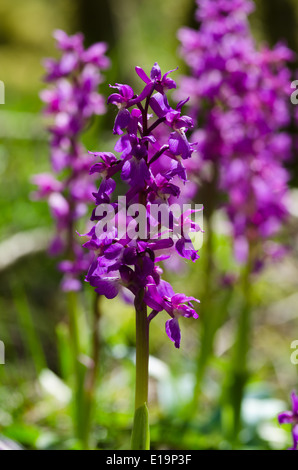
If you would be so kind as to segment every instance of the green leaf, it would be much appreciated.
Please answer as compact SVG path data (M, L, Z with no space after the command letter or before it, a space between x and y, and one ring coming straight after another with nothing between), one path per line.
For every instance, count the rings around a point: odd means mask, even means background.
M146 403L145 403L135 411L133 427L131 442L131 450L150 450L150 441L149 420L149 416L148 409Z

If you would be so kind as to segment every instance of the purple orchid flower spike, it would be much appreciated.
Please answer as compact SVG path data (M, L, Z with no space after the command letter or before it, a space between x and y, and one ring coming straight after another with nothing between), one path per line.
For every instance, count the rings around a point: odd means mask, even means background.
M74 225L87 213L87 207L93 200L92 193L97 192L94 182L95 176L88 176L92 158L86 151L81 142L81 134L86 128L93 116L102 114L106 111L103 96L98 93L98 86L103 80L101 72L109 66L109 60L105 55L107 47L105 43L98 43L85 50L83 43L84 37L80 33L69 37L63 30L58 30L54 32L57 48L62 52L59 60L50 59L46 60L46 73L45 81L50 83L49 87L41 92L41 98L45 104L44 114L52 119L52 124L49 128L51 138L50 142L51 158L53 173L36 175L32 179L33 183L37 185L38 189L32 197L36 199L47 198L52 216L56 224L57 233L50 247L50 253L56 256L63 253L69 258L59 263L58 268L64 275L61 286L64 291L77 290L81 288L80 278L82 273L86 271L90 263L90 254L82 248L75 238ZM101 170L102 174L109 178L114 174L115 161L111 155L104 154L102 158L102 163L98 163L97 171Z
M165 324L166 335L174 342L176 348L180 348L181 336L179 322L181 318L199 318L191 302L197 300L193 297L175 293L170 284L162 280L162 270L160 262L178 254L183 258L195 260L199 257L193 247L189 252L185 245L194 226L191 222L185 227L169 203L171 197L179 198L182 191L177 182L180 178L185 185L187 177L183 161L191 157L193 149L185 134L193 125L191 117L181 115L182 102L175 111L169 104L165 91L176 86L173 80L168 78L168 73L162 76L159 66L155 62L149 78L141 67L136 67L137 74L145 82L145 86L138 96L129 85L116 84L117 93L112 93L107 102L116 105L118 111L112 132L120 136L114 148L119 157L110 152L93 153L101 160L92 166L90 173L99 175L101 179L98 191L93 193L95 205L91 218L96 224L89 233L89 241L84 245L95 256L86 275L86 282L90 283L97 293L111 300L121 293L125 299L129 295L133 298L136 314L136 386L135 415L132 437L132 449L149 450L149 429L148 420L139 417L148 416L148 371L149 349L149 326L154 317L164 309L170 317ZM113 201L114 192L116 188L116 176L120 177L127 188L125 195ZM165 134L161 140L159 136L160 126L164 127ZM153 309L148 315L148 307ZM124 199L124 205L119 199Z
M182 107L189 99L182 100L174 110L170 105L166 95L166 89L175 88L176 84L168 76L169 72L163 75L157 63L155 63L149 77L140 67L136 67L137 74L146 84L138 96L129 85L118 83L110 88L118 90L109 96L108 103L115 105L118 109L113 132L120 136L114 147L117 156L110 152L96 152L92 154L100 160L91 167L90 173L99 175L102 179L98 191L93 193L96 207L90 219L98 223L89 234L90 239L84 246L94 253L95 258L90 267L86 279L98 292L110 299L127 290L134 296L136 304L140 309L140 297L144 306L154 309L148 317L148 321L158 312L165 310L171 317L166 324L166 332L177 348L180 346L180 337L179 318L198 318L191 302L197 299L181 294L175 294L170 285L161 279L162 270L157 263L172 256L194 261L199 257L189 238L189 232L196 228L187 217L177 217L173 214L169 201L172 196L178 200L182 191L176 180L182 179L183 184L187 183L187 176L183 161L191 157L193 149L186 136L187 131L193 127L193 120L181 112ZM121 208L117 202L112 202L116 184L114 178L117 174L129 186L126 195L126 214L123 222ZM115 211L115 223L100 234L104 221L110 222L107 216ZM158 212L161 208L169 222L159 223ZM159 139L159 130L162 126L164 130L162 143ZM158 209L157 216L152 215L154 207ZM102 207L107 204L111 205L105 209L106 217ZM125 225L120 230L118 221Z
M293 59L293 54L285 45L279 44L272 49L265 47L257 48L251 33L247 16L255 9L252 0L197 0L196 18L199 23L199 29L183 28L178 31L178 37L181 43L181 56L189 67L190 74L181 78L179 88L175 95L178 101L189 95L191 99L190 115L197 122L200 111L204 109L204 118L201 128L194 132L190 140L197 143L195 159L185 165L189 170L189 178L200 182L201 186L210 184L210 174L214 174L214 184L229 220L234 241L236 259L241 263L248 261L250 244L258 245L256 267L263 266L267 258L268 238L275 236L281 226L287 219L288 214L287 203L289 174L283 163L291 158L292 146L291 137L287 132L291 117L288 86L291 81L291 73L286 62ZM172 136L170 148L173 153L184 158L189 155L189 144L177 133ZM158 99L160 112L166 114L166 107ZM210 171L205 173L202 169L209 165ZM184 127L188 128L191 123L186 122ZM181 106L181 100L176 109Z
M73 386L74 432L80 448L89 448L90 431L92 427L92 417L99 357L98 350L99 339L98 322L100 315L99 295L103 286L98 284L94 300L93 317L94 327L91 341L92 345L88 349L82 340L80 305L80 296L76 293L82 289L82 274L88 272L93 280L93 270L100 276L102 270L101 266L90 267L93 257L93 251L99 253L109 241L114 239L115 235L112 229L106 231L105 240L99 240L95 235L95 230L90 229L90 222L85 219L93 198L100 203L110 202L109 194L113 192L116 184L112 178L119 161L110 153L95 155L102 158L95 168L90 170L94 157L89 154L82 143L82 135L90 125L94 116L104 114L106 109L104 97L98 92L98 87L103 81L102 71L108 67L110 62L105 54L107 47L105 43L97 43L86 49L84 47L84 37L81 33L69 37L64 31L58 30L53 33L60 54L58 59L46 59L45 63L47 88L41 92L40 96L45 105L44 113L50 123L48 129L50 136L50 153L52 172L35 175L32 179L39 189L33 194L33 199L46 199L54 222L56 233L49 248L49 254L61 259L57 266L63 276L60 285L61 289L66 293L69 331L69 350L74 378ZM90 355L89 366L82 370L79 358L86 354ZM97 171L102 175L103 180L98 192L95 181ZM80 220L80 227L87 223L86 235L80 235L76 230ZM107 296L112 297L112 277L107 275L110 288L105 290ZM89 251L80 242L79 236L87 237ZM100 218L94 214L94 219L100 224ZM84 425L81 424L84 415Z
M278 415L278 418L279 424L292 424L293 447L289 448L289 450L298 450L298 395L293 391L291 395L292 401L292 410L290 411L283 412Z

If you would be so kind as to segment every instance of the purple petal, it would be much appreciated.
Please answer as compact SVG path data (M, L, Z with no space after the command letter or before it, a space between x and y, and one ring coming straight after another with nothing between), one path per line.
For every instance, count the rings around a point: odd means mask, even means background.
M136 72L141 79L147 84L148 84L152 81L150 79L141 67L137 66L135 68Z
M126 101L125 100L119 93L113 93L108 97L107 102L109 104L121 104Z
M123 159L131 153L132 147L131 140L129 135L126 134L120 138L116 143L114 148L116 152L122 153L121 158L123 158Z
M112 179L107 179L103 181L102 182L100 186L100 192L104 194L109 195L115 190L116 186L116 184L114 180Z
M171 299L175 294L175 293L172 287L168 282L161 280L159 285L158 288L159 295L160 295L163 297L167 297Z
M186 174L186 170L183 165L179 162L173 161L171 170L170 170L164 175L168 178L172 178L177 175L179 178L185 182L187 179Z
M184 128L188 129L193 127L193 120L191 117L187 116L183 116L174 120L173 122L175 130L179 129Z
M85 51L83 52L82 56L82 60L86 63L88 63L93 64L102 69L104 69L108 68L110 64L110 60L104 55L107 49L107 44L103 42L99 42L92 45Z
M169 146L170 150L173 154L177 156L181 156L184 159L190 158L192 151L190 145L185 136L183 136L176 132L174 132L170 134L169 141Z
M177 111L180 111L184 105L188 102L190 98L189 97L185 99L180 101L177 105L176 108Z
M152 273L154 269L154 262L147 256L146 256L142 258L140 262L141 274L144 278L152 274Z
M49 248L49 254L52 256L56 256L62 253L62 252L65 248L65 244L63 240L58 236L52 240L52 241Z
M103 202L108 203L110 203L110 194L114 191L116 187L116 183L113 179L109 178L110 179L103 179L103 180L100 185L97 193L93 193L94 198L95 197L97 204L99 204Z
M102 161L91 166L89 173L91 175L95 173L101 173L106 170L106 166Z
M153 67L152 67L150 75L151 79L152 80L156 81L157 80L161 80L161 70L157 62L155 62Z
M118 257L123 249L123 246L119 243L114 243L105 250L104 253L105 258L112 260Z
M95 290L98 294L103 295L108 299L112 299L116 297L118 295L119 289L119 282L115 280L104 280L96 279L92 284L92 285L97 288Z
M136 97L137 98L131 99L129 100L128 105L130 107L142 101L146 98L152 93L154 86L151 81L149 84L147 84L141 93L141 94Z
M165 88L170 89L176 89L176 83L173 79L169 78L164 79L163 77L162 83Z
M298 424L295 424L292 430L292 434L294 443L294 447L296 451L296 449L298 444Z
M148 306L154 310L158 311L159 312L163 310L164 309L164 305L163 300L158 291L155 284L150 284L147 286L147 290L144 297L144 301L146 304Z
M150 242L149 246L152 251L157 250L161 250L169 248L173 246L173 240L170 238L166 239L162 239Z
M123 129L127 128L128 124L129 126L130 118L130 112L126 109L121 109L118 113L116 117L113 130L113 134L117 134L119 135L123 134Z
M187 239L183 237L177 241L175 246L176 250L180 256L186 259L192 260L194 263L198 258L199 260L199 256L194 248L192 243L190 239Z
M175 343L175 348L180 348L181 334L180 328L179 326L178 319L174 318L171 319L167 321L165 326L166 332L171 341Z
M59 66L60 71L61 75L67 75L76 69L79 64L79 60L76 54L70 52L66 54L61 58Z
M130 179L131 171L131 160L127 160L124 164L122 168L121 175L122 180L125 181L129 180Z
M174 69L170 70L164 74L164 76L162 78L162 82L165 87L170 89L171 88L176 88L176 83L172 78L168 78L169 73L176 72L177 69L178 71L178 67L177 67Z
M61 287L62 291L66 292L73 291L80 291L82 286L81 287L81 282L77 279L69 277L67 277L61 281Z
M125 101L127 101L131 99L133 97L134 93L133 89L128 85L123 84L119 84L117 83L116 85L121 93L125 99Z
M62 190L62 183L55 178L52 174L48 173L42 173L40 174L34 175L32 178L32 182L38 186L38 192L36 193L36 197L44 197L48 195L53 192L58 192Z
M186 304L181 305L178 307L177 308L178 311L180 316L182 316L188 318L192 317L192 318L196 319L199 317L197 313L191 305L189 302L190 305L184 305Z
M292 409L294 414L298 416L298 394L297 396L295 392L292 392L291 396L292 400Z
M64 51L75 50L73 51L81 52L83 49L83 42L84 36L80 33L78 33L72 36L68 36L63 30L58 29L54 31L53 36L56 39L58 48Z
M133 280L134 274L133 270L130 267L122 265L119 269L120 274L122 282L124 285L129 286Z
M292 423L294 418L293 413L290 411L285 411L287 412L283 412L278 415L278 420L280 424L285 424Z
M136 247L130 247L132 246L125 248L123 256L123 261L124 259L125 264L130 265L135 264L137 256L137 252Z
M115 155L113 153L109 152L93 152L89 151L87 152L91 155L95 155L93 156L101 158L105 161L110 161L108 162L116 161L117 159Z
M187 302L194 301L199 302L199 300L193 297L189 297L182 293L180 294L176 294L172 297L172 301L173 305L177 305L177 306L185 302Z
M69 205L66 199L59 193L52 193L49 197L49 204L53 217L57 218L57 219L66 217L69 213Z
M167 96L160 93L155 93L150 99L150 106L154 112L159 118L164 117L167 113L171 111L172 108L170 107L166 97Z

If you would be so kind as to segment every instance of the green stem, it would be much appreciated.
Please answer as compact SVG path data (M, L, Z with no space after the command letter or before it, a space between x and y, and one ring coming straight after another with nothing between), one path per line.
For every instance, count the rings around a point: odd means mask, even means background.
M197 409L198 399L201 389L201 385L210 354L213 346L213 340L216 329L215 324L214 317L210 315L211 295L213 271L213 245L212 214L208 214L205 218L206 231L207 237L206 249L204 254L205 258L204 273L204 289L202 301L202 309L200 317L201 337L201 341L200 348L197 359L196 380L192 402L190 408L190 414L193 415Z
M84 430L84 414L85 409L84 388L84 383L85 369L84 365L80 362L79 358L81 351L78 319L79 315L77 297L77 293L70 291L67 296L68 304L71 348L72 353L74 376L75 376L74 399L74 413L75 429L76 435L84 449L87 446L86 437Z
M136 377L135 400L135 411L131 444L132 450L149 450L150 446L148 411L147 407L148 397L148 382L149 376L148 372L149 354L149 323L147 317L147 308L144 302L142 301L143 293L140 297L136 299L135 303L136 313Z
M214 301L213 296L214 290L214 245L213 220L213 215L218 204L218 186L219 170L216 161L212 168L212 175L211 180L203 185L200 192L200 197L204 202L204 224L206 227L206 233L207 239L202 256L202 260L205 260L203 268L204 276L204 287L201 297L201 313L200 317L201 339L200 350L198 351L196 376L196 380L192 402L188 408L192 417L197 409L201 387L208 361L213 350L214 337L219 325L221 324L222 316L222 311L218 312L214 312L213 305Z
M241 426L241 408L246 384L249 376L248 363L247 359L251 334L251 314L252 310L251 295L251 281L252 259L251 247L248 260L242 275L242 295L243 303L238 320L238 326L235 345L234 346L231 367L231 371L228 384L227 409L227 416L230 416L227 423L227 437L233 441L236 446L238 442L239 433Z
M89 439L92 422L92 412L94 408L95 401L96 383L97 375L99 364L100 343L99 326L99 322L101 317L100 304L101 297L96 293L94 301L93 323L93 327L92 331L93 333L92 344L92 364L87 374L85 382L85 397L86 401L85 408L84 439L87 444L87 447L89 447Z

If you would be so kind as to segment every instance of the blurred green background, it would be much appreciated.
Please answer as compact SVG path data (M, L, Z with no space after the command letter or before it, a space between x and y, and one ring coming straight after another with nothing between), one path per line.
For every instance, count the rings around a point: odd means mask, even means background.
M41 116L42 105L39 98L43 75L42 58L58 56L51 31L60 27L70 34L79 31L84 33L87 45L97 41L109 42L108 55L113 62L99 91L107 97L109 92L108 84L116 82L136 84L134 69L136 64L148 71L156 60L164 71L180 66L176 76L186 70L178 54L177 28L186 25L195 26L194 16L195 4L193 0L52 0L0 0L0 78L5 84L5 104L0 106L0 337L6 348L6 365L0 365L0 434L12 439L29 449L76 448L77 444L73 436L70 405L71 385L63 378L69 356L67 332L66 299L59 289L60 275L56 269L57 260L48 257L46 249L53 227L46 202L32 202L30 195L33 189L30 179L33 174L50 170L47 136ZM291 254L278 264L269 266L259 277L254 290L254 324L249 361L253 373L248 386L243 408L244 427L241 436L243 448L285 449L290 443L290 434L277 426L276 414L287 407L289 392L297 386L297 368L290 361L292 341L298 339L297 318L298 283L297 192L295 188L297 158L292 165L292 219L283 236L292 248ZM215 338L215 355L210 362L202 388L198 418L189 425L185 423L185 407L190 399L194 381L195 359L199 345L200 320L182 322L182 350L177 351L164 333L165 313L159 315L151 325L150 399L153 449L225 449L231 446L223 435L220 413L221 388L229 362L229 352L233 342L236 312L239 305L240 295L237 284L231 292L224 290L217 295L214 308L226 308L226 317ZM101 347L96 413L94 417L93 438L95 447L113 449L128 448L129 444L134 396L134 356L135 333L133 309L117 300L103 303L100 325ZM298 3L294 0L259 0L251 23L256 40L272 43L285 38L293 51L298 51ZM89 150L111 150L111 128L115 113L109 109L107 115L98 118L83 139ZM219 273L238 272L239 267L234 264L230 241L219 213L216 243L216 259ZM202 297L201 266L199 262L178 275L168 275L176 291ZM88 310L92 301L89 284L82 302L83 315ZM204 258L204 245L200 254Z

